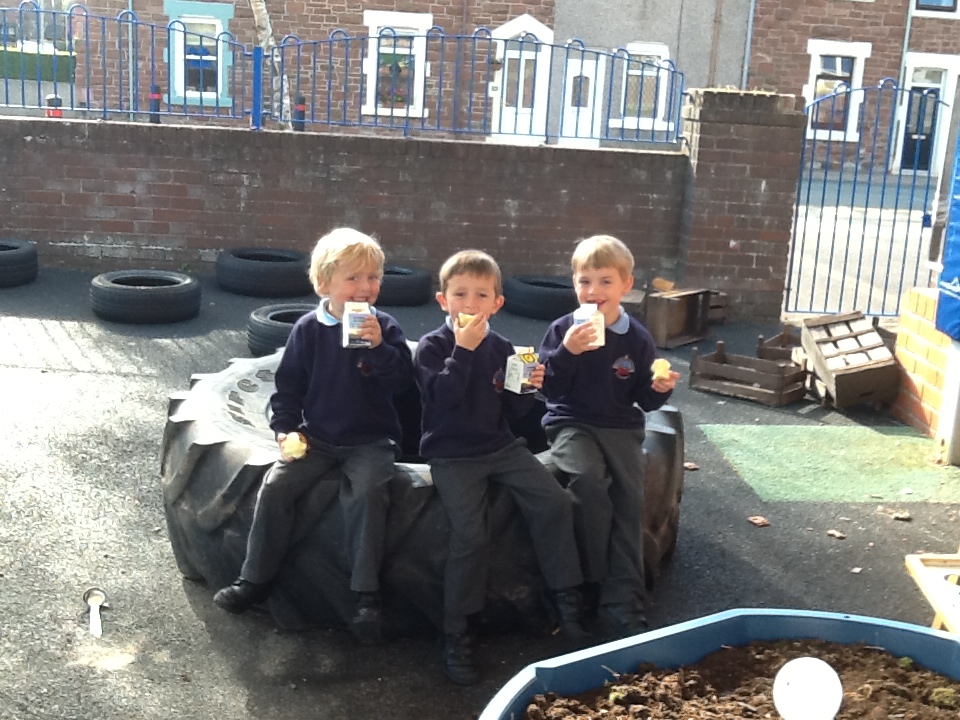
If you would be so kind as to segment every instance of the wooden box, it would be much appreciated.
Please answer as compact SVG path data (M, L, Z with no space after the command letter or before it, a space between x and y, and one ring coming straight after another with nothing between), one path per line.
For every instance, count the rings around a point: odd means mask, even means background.
M726 353L723 341L717 343L716 352L700 356L694 348L692 355L690 377L691 388L752 400L774 407L790 404L803 398L806 392L804 384L806 373L791 361L768 360Z
M727 293L714 290L710 290L710 306L708 319L710 323L718 323L723 324L727 318L728 313L729 299Z
M661 348L671 348L701 339L707 335L710 305L710 291L705 289L689 289L648 293L646 299L645 325L651 333L657 346Z
M761 359L790 361L795 363L793 349L801 347L801 338L798 330L790 326L784 326L782 333L766 341L762 334L758 338L756 356Z
M840 408L867 403L881 404L893 401L897 395L899 384L899 370L894 356L875 326L858 311L848 313L804 319L801 329L801 341L812 370L823 384L828 399L835 407Z

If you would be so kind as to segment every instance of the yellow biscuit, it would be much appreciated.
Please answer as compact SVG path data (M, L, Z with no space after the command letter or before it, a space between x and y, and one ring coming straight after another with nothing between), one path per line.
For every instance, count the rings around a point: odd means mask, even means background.
M671 365L669 361L663 358L658 358L652 363L651 370L652 371L654 380L665 380L670 378Z

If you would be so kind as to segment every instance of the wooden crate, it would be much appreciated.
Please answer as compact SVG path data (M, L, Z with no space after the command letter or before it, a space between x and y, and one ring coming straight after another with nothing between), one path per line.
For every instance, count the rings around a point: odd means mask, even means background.
M791 326L784 326L780 334L766 341L762 334L758 338L756 356L761 359L776 360L782 360L794 362L793 355L793 349L801 347L801 339L799 331Z
M718 323L723 324L727 318L728 313L729 299L727 293L711 289L710 294L710 302L708 320L711 323Z
M657 346L661 348L670 348L700 340L708 334L710 293L707 289L688 289L648 293L646 299L645 324L652 335Z
M827 398L837 408L869 403L880 404L891 402L897 395L899 383L899 371L893 355L874 326L860 311L804 319L801 329L801 342L814 372L823 385Z
M621 303L626 313L643 322L645 321L646 299L646 292L642 290L633 289L622 299Z
M804 384L806 373L792 362L780 360L768 360L726 353L724 343L719 341L714 353L700 356L695 347L692 353L690 376L690 387L730 396L752 400L774 407L790 404L803 398L806 392Z

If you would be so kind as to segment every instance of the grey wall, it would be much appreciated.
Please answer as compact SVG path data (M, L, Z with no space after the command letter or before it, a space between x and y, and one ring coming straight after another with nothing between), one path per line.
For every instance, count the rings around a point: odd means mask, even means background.
M740 86L745 50L750 0L556 0L555 23L555 41L559 46L572 38L580 38L588 47L608 50L625 45L629 42L663 42L669 47L671 58L684 74L687 88ZM718 2L721 8L717 43L713 43L715 31L714 24ZM710 78L711 59L714 55L715 74Z

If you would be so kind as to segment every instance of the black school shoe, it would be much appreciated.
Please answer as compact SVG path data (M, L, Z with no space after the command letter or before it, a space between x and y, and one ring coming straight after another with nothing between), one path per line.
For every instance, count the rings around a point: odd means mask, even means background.
M584 615L583 606L583 599L579 590L575 588L554 591L553 599L561 636L566 640L580 645L591 639L591 635L585 630L582 624Z
M479 682L480 676L473 659L473 640L466 632L456 634L446 634L444 638L443 663L444 672L448 679L457 684L466 686L475 684Z
M238 578L232 584L218 591L214 596L214 602L223 609L229 612L237 614L244 612L253 606L262 603L268 598L271 589L268 583L259 584L247 581L242 578Z
M606 635L612 638L626 638L646 632L649 628L645 615L641 607L634 603L617 603L601 605L598 613Z
M366 645L376 645L383 644L385 640L383 629L383 619L379 592L363 592L359 594L356 613L351 623L351 629L358 641Z

